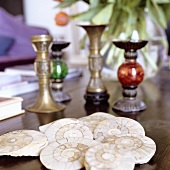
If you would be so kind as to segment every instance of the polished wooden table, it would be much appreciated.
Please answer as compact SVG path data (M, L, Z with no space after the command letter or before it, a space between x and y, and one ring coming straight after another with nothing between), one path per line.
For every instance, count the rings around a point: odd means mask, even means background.
M114 101L121 97L121 85L116 81L105 81L108 91L110 95L109 102L105 104L98 105L86 104L83 96L89 79L89 72L85 69L83 76L78 78L71 79L64 82L64 90L69 93L72 99L70 102L65 103L66 109L60 113L48 114L39 114L27 112L23 115L8 119L0 122L0 135L14 130L23 129L27 129L38 130L39 126L61 118L68 117L79 118L99 111L103 112L107 112L114 115L119 116L125 116L130 117L140 122L143 126L146 132L146 135L154 140L157 146L156 152L154 156L149 163L141 165L136 165L135 170L170 170L170 71L166 70L161 70L154 78L148 79L142 82L138 89L138 97L142 99L146 103L147 107L146 111L140 113L136 115L118 115L112 111L112 105ZM0 156L0 170L44 170L46 169L41 163L38 157L20 157ZM35 102L37 94L37 92L22 95L23 99L24 97L23 108Z

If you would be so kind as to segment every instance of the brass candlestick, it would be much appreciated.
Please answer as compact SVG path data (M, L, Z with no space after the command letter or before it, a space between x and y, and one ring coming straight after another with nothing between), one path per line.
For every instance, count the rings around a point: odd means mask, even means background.
M101 79L101 71L103 67L103 58L100 53L100 39L103 32L106 26L107 25L80 25L81 27L85 29L89 37L90 41L90 54L88 58L88 65L91 75L90 80L87 87L85 96L84 96L87 102L91 102L95 104L98 104L102 102L106 102L108 100L109 96L107 92L107 90L103 83Z
M50 79L51 71L50 64L50 60L48 55L49 51L49 47L52 41L52 36L48 35L36 35L38 36L33 36L31 39L33 46L34 50L37 52L37 56L34 63L34 69L39 79L39 92L37 100L33 106L26 108L27 111L41 113L51 113L58 112L64 109L65 107L65 106L60 104L56 104L52 97L50 86Z

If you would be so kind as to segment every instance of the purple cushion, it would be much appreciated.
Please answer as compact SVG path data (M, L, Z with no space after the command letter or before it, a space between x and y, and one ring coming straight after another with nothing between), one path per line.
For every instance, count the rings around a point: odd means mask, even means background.
M7 54L8 52L8 51L14 42L14 39L10 37L0 35L0 56L3 56Z
M21 17L11 15L2 8L0 8L0 34L6 36L13 38L15 41L15 42L11 48L8 53L9 56L31 56L35 56L35 53L33 49L31 44L30 39L33 35L48 34L48 32L46 29L34 27L27 26L22 20Z

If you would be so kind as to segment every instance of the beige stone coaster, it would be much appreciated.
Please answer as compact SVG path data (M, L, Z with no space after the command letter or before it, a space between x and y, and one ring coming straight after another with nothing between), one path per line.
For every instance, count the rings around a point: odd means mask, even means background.
M40 158L41 161L44 166L49 169L58 170L76 170L80 169L84 167L84 161L85 153L89 148L97 145L100 144L100 143L94 140L82 138L68 138L66 142L61 143L55 142L51 143L41 151Z
M91 131L87 126L83 125L81 121L77 120L76 121L63 119L61 119L55 122L46 130L45 134L47 137L49 142L53 142L57 141L58 142L65 141L65 139L70 138L78 137L82 138L93 139L93 135Z
M54 123L59 120L55 120L57 121L54 121L50 123L40 126L39 129L42 133L45 133L48 128ZM63 120L69 121L67 122L70 123L68 122L72 123L76 123L74 122L78 119L72 118L64 118Z
M128 152L134 156L135 158L135 163L137 164L141 164L149 162L150 159L152 158L156 151L156 145L154 141L148 137L144 136L132 135L133 134L128 134L124 136L120 135L114 136L108 138L101 142L110 143L108 144L113 144L115 145L115 149L118 150L119 153L123 154Z
M116 117L112 115L107 113L101 112L95 112L97 113L93 113L92 115L80 118L79 120L83 121L86 126L89 127L92 132L94 132L94 130L98 124L99 123L104 120Z
M47 137L42 133L38 131L30 130L17 130L19 131L15 131L7 133L1 136L0 137L0 155L19 156L39 156L40 151L45 147L48 143Z
M117 117L110 119L102 121L102 122L97 125L94 131L94 139L101 141L110 136L116 135L127 134L137 134L143 136L145 136L145 132L144 129L141 124L134 120L129 118L121 117Z
M128 154L121 154L115 151L113 144L111 147L109 144L101 144L96 146L95 146L88 149L85 155L85 166L87 166L87 169L100 170L133 170L135 165L135 162L134 157Z

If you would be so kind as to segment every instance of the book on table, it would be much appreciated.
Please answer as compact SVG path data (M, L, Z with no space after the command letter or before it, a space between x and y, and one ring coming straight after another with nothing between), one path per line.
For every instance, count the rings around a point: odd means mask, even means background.
M23 99L20 97L0 97L0 121L14 116L19 115L25 112L24 111L22 108L22 103Z
M34 66L33 64L30 64L26 65L20 65L6 68L5 71L7 73L18 74L26 76L36 76L36 72L34 70ZM75 77L79 77L82 76L82 68L79 66L69 66L68 73L65 79L70 79Z
M21 81L22 79L21 75L17 74L14 75L9 73L4 72L0 72L0 86L4 86L8 84L10 84Z
M34 76L22 76L18 74L13 74L4 72L0 72L0 80L1 78L0 85L0 96L7 97L15 96L31 92L35 91L39 89L38 80L38 78Z

